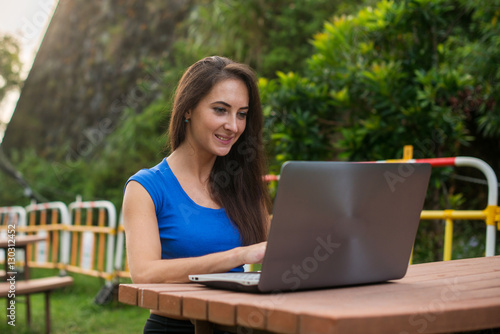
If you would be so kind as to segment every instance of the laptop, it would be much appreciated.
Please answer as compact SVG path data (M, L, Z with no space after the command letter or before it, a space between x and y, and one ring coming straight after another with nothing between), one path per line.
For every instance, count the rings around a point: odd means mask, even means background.
M423 206L431 172L430 163L366 163L344 162L290 161L282 165L274 206L267 247L260 272L205 274L188 276L191 281L213 287L241 291L268 293L375 283L403 278L406 273Z

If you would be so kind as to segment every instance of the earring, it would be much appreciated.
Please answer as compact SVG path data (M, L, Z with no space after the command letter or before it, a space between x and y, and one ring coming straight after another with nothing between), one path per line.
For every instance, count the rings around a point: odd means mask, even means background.
M189 122L189 119L186 118L184 122L187 123Z

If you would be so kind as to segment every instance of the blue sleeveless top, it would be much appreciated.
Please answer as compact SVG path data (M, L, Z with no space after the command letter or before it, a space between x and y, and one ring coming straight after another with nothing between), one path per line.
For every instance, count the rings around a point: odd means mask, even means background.
M153 200L157 217L162 251L161 259L170 259L203 256L211 253L225 251L243 245L239 232L227 215L224 208L214 209L200 206L193 201L182 188L169 166L165 158L161 163L150 169L143 169L130 177L127 183L133 180L139 182L147 191ZM230 271L243 271L242 265Z

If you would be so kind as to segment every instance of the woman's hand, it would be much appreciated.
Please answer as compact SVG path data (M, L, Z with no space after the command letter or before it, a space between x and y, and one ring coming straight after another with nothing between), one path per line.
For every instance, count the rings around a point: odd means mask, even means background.
M241 247L240 249L242 252L242 260L243 264L252 264L261 263L263 259L266 250L267 244L267 242L260 242L262 243L254 244L249 246Z

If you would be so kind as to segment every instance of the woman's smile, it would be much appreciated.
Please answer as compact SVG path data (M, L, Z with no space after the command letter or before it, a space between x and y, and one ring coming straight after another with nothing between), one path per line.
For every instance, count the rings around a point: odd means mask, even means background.
M232 137L221 136L223 135L216 135L218 134L215 135L217 139L218 139L225 144L227 144L231 143L232 138L234 137L230 136Z

